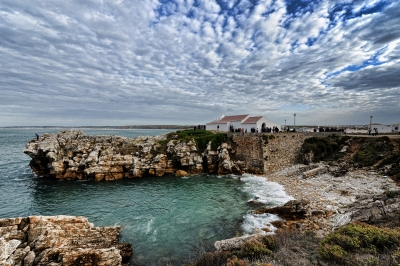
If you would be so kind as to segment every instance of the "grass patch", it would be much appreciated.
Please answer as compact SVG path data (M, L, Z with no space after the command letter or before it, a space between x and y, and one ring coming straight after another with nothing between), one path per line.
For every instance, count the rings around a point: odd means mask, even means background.
M172 140L176 141L185 142L194 141L200 154L202 152L207 148L208 143L211 141L211 149L216 150L221 144L227 140L227 133L214 133L210 131L204 130L196 130L190 129L188 130L183 130L174 132L167 134L165 140L159 142L159 145L166 146L168 142Z
M377 163L385 157L389 155L393 150L393 146L389 138L385 136L386 137L372 138L355 138L355 140L361 145L359 150L353 158L353 162L361 166L371 166ZM393 161L393 158L389 159Z

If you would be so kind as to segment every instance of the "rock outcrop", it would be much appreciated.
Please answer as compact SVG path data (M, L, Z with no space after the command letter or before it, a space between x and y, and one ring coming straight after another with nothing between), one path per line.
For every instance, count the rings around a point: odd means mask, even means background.
M33 171L39 176L54 177L61 179L79 179L110 180L139 177L146 175L162 176L166 174L175 174L177 170L182 170L189 174L197 174L203 172L203 159L198 153L195 145L192 141L186 142L171 141L165 145L160 144L165 140L165 136L141 136L133 139L116 136L87 136L82 131L68 130L53 134L44 134L37 140L33 140L26 144L24 152L32 158L30 165Z
M129 260L132 254L132 248L131 244L122 244L118 242L120 227L115 226L111 227L94 227L94 225L88 222L87 218L79 216L62 216L32 216L21 218L8 218L0 219L0 265L8 266L19 265L29 266L36 265L61 265L65 266L70 265L121 265Z
M259 163L259 168L246 166L246 158L238 155L238 144L231 140L219 146L217 150L212 150L210 142L204 151L199 151L194 140L188 140L168 139L164 136L141 136L133 139L116 136L89 136L78 130L68 130L53 134L44 134L38 139L32 140L26 144L24 152L31 157L30 167L38 176L53 177L66 180L75 179L112 180L141 177L147 175L162 176L166 174L172 174L178 176L197 174L205 172L219 174L235 174L240 175L245 172L250 173L262 173L263 163ZM249 157L249 161L254 162L254 158ZM259 157L263 160L262 153Z

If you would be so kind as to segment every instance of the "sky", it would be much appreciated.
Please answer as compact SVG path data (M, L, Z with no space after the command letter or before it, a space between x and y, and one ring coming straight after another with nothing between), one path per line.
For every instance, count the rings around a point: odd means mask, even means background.
M296 125L365 125L371 122L387 124L400 122L400 0L314 0L51 0L0 0L0 126L107 126L163 124L204 124L224 115L249 114L255 116L262 115L279 124L293 124L296 112Z

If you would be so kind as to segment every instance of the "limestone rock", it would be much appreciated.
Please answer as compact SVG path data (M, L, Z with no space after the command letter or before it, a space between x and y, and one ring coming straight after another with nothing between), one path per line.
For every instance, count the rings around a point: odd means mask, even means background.
M24 218L4 219L0 219L0 230L7 238L0 237L0 265L84 265L86 262L90 265L121 265L122 262L128 260L132 254L132 246L129 244L122 244L118 243L120 227L94 227L85 217L77 216L62 216L32 216ZM21 240L14 238L20 238L20 234L24 235ZM15 235L14 231L20 232Z
M175 174L176 177L183 177L188 175L188 173L182 170L177 170Z
M262 235L258 234L252 234L254 235L249 235L227 239L219 241L216 241L214 244L215 248L219 251L228 251L240 249L241 246L248 241L253 240L257 240L263 237Z

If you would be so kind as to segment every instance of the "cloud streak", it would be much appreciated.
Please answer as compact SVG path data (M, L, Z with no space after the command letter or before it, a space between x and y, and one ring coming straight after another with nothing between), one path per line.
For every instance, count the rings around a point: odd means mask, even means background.
M297 112L296 123L318 124L368 124L370 114L381 123L399 122L400 74L400 5L399 1L293 1L273 0L255 1L195 0L110 1L104 0L56 2L47 0L35 1L4 0L0 4L0 98L0 126L33 125L67 125L184 124L203 124L222 114L247 113L266 116L278 123L293 117L293 112Z

